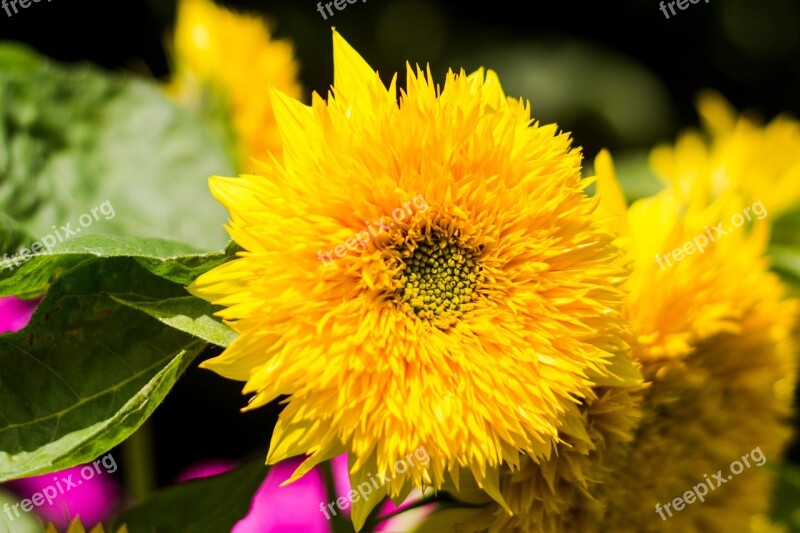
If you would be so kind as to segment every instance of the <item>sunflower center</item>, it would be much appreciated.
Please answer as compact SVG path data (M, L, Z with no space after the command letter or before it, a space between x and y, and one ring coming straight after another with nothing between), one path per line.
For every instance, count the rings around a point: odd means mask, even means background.
M463 249L456 238L451 236L432 241L418 241L412 252L404 254L400 274L400 286L398 293L401 305L406 311L423 319L431 320L438 325L451 325L467 311L473 308L473 301L481 269L476 251Z

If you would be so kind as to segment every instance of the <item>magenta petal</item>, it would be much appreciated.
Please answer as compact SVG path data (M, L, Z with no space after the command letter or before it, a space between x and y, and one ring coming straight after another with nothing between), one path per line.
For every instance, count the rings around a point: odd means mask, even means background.
M394 504L389 498L382 506L380 511L379 516L383 517L392 513L394 513L400 510L400 508L394 505ZM379 523L375 528L375 532L387 531L391 530L393 520L389 519Z
M61 471L13 481L8 486L23 499L36 499L43 502L41 506L34 507L34 511L46 521L53 522L59 529L68 527L71 518L79 516L87 528L108 520L120 499L121 490L113 475L107 472L103 464L99 463L97 467L90 464L75 467ZM51 504L46 500L46 495L51 495Z
M338 456L331 460L331 466L337 498L340 496L349 497L351 489L351 485L349 477L348 462L348 456L346 453ZM349 504L347 507L339 512L347 516L350 516L351 508Z
M38 300L21 300L15 297L2 297L0 300L0 333L13 332L22 329L28 322L38 304Z
M294 458L273 466L251 502L250 512L234 526L231 533L330 533L330 526L328 521L320 510L320 506L325 504L326 493L322 476L316 468L295 482L284 487L278 485L289 479L303 458Z
M185 469L176 479L176 483L180 483L195 479L209 477L227 472L234 469L239 465L236 462L228 460L210 460L194 464Z

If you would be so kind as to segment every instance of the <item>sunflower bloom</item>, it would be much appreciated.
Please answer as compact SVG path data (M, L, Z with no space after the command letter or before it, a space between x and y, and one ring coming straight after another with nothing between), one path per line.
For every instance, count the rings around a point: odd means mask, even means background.
M334 33L334 86L326 101L316 94L308 107L275 90L272 95L285 158L263 166L259 175L211 179L212 193L230 210L229 234L244 250L238 258L198 278L191 292L227 308L219 313L240 335L223 354L202 365L232 379L246 381L244 392L253 394L248 410L288 395L270 445L269 464L297 455L309 456L295 473L294 480L320 462L349 451L353 487L374 475L385 476L379 491L401 500L411 489L472 482L504 506L499 490L500 466L519 469L522 451L536 462L550 457L560 438L559 430L585 399L595 399L594 384L611 377L626 351L619 311L622 270L615 262L619 254L609 234L599 230L592 213L596 203L583 192L589 182L580 176L581 157L566 134L532 121L528 103L506 98L494 72L448 73L442 86L435 85L429 73L407 67L407 88L398 100L394 81L388 86L338 34ZM358 528L380 499L374 493L368 502L354 502L353 518ZM325 261L322 250L344 248L348 245L334 262ZM424 463L407 459L421 448L430 459Z
M709 235L708 228L727 222L746 205L747 194L736 188L723 191L715 198L670 187L653 197L637 201L625 212L613 206L622 206L609 158L605 153L598 157L600 213L624 231L620 241L627 247L632 268L625 314L637 336L632 355L641 365L646 384L642 391L642 417L624 467L600 487L600 497L610 502L604 520L599 523L599 531L664 531L687 532L742 530L743 524L752 524L752 531L765 531L763 515L768 513L770 478L767 470L753 466L719 487L702 503L696 502L661 518L655 506L670 502L719 470L727 472L730 464L757 447L768 460L778 460L790 435L789 424L796 372L794 361L795 348L791 334L797 315L797 303L786 299L780 280L769 271L765 252L768 234L766 222L754 220L752 226L733 229L698 253L686 254L683 259L666 267L657 260L700 235ZM697 168L698 188L709 182Z
M220 103L230 115L234 132L238 140L238 150L241 168L252 168L251 159L267 160L270 153L280 155L280 140L268 91L270 85L295 98L300 97L301 89L297 79L298 66L294 58L292 45L286 40L273 40L265 21L259 17L240 15L217 6L211 0L179 0L173 47L175 72L169 91L178 99L194 106L208 105L208 100Z

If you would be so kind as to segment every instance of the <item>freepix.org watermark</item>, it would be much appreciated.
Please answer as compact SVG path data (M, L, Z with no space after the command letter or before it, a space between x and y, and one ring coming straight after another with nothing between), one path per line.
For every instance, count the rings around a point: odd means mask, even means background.
M3 508L3 512L7 515L11 522L20 517L20 509L26 513L31 512L34 508L43 506L46 502L47 506L52 506L57 497L63 495L73 489L77 489L85 481L89 481L96 475L105 473L111 474L117 471L117 465L111 453L104 456L104 457L82 467L79 473L82 479L72 479L76 474L70 474L65 477L53 477L54 484L49 485L25 499L13 505L6 503ZM105 471L100 468L101 463Z
M664 255L656 253L655 260L660 267L662 271L672 266L671 258L677 263L681 261L687 256L699 251L700 255L705 252L705 248L720 238L731 233L732 229L723 227L725 223L721 222L711 227L705 226L706 231L697 235L691 240L687 241L681 246ZM751 213L759 220L764 219L767 215L767 211L761 200L743 209L742 213L735 213L731 218L731 224L737 228L752 220Z
M395 476L389 477L383 474L378 474L376 479L372 474L368 474L369 480L361 483L346 496L340 497L336 500L328 503L320 502L320 512L322 512L327 520L330 520L332 516L337 516L337 512L334 507L343 510L349 508L351 504L360 500L366 502L374 488L376 491L381 486L394 479L396 475L405 473L409 467L415 467L414 458L422 466L427 465L430 461L430 456L423 446L406 455L408 456L395 462L394 468L395 472Z
M373 237L390 230L406 217L415 214L410 207L413 205L417 212L424 212L428 210L428 205L422 194L419 194L411 200L402 205L403 206L393 210L392 215L394 222L384 222L384 218L389 218L381 216L378 221L373 221L371 226L366 220L365 222L369 231L363 230L354 234L354 237L346 239L345 244L340 244L324 253L330 261L326 261L321 250L317 251L317 256L322 263L327 268L334 260L333 254L340 258L345 257L349 250L355 251L359 245L364 249L367 248L366 244L370 239L370 233L371 231ZM379 228L376 232L375 228Z
M330 16L334 16L334 12L331 8L332 4L338 11L344 10L347 6L347 4L355 4L359 0L334 0L323 5L323 2L318 2L317 7L318 12L321 14L324 20L327 20L328 18L325 13L325 8L326 8ZM366 3L367 0L362 0L362 3Z
M13 9L13 14L18 14L17 3L22 8L28 8L33 3L38 3L43 0L2 0L0 5L6 12L8 17L11 17L12 15L11 9ZM47 0L49 4L53 0Z
M677 5L678 9L682 10L686 10L690 4L696 4L700 2L700 0L677 0L668 2L660 1L659 8L663 13L666 19L671 18L667 11L667 7L671 12L674 17L677 13L673 7ZM706 5L710 0L705 0Z
M734 475L739 475L747 468L751 468L750 459L754 461L755 466L761 466L765 464L766 458L760 448L761 447L757 447L741 457L741 461L737 460L733 461L729 467L731 474L725 476L721 470L711 476L704 474L704 481L694 486L692 489L685 492L682 497L678 497L673 500L662 507L660 503L656 503L655 510L663 521L673 516L670 506L677 512L683 510L685 506L693 503L698 500L702 503L709 491L714 491L722 485L733 479ZM665 510L668 516L664 515Z
M105 220L109 220L115 217L115 211L110 201L106 201L101 204L93 208L88 212L81 215L78 219L78 223L73 230L71 222L57 228L55 225L51 226L53 233L43 236L40 240L33 243L29 248L25 248L16 254L9 256L7 253L3 255L3 268L7 268L13 270L26 262L44 250L48 252L58 243L63 242L80 233L82 229L90 226L96 221L100 220L99 214L103 215Z

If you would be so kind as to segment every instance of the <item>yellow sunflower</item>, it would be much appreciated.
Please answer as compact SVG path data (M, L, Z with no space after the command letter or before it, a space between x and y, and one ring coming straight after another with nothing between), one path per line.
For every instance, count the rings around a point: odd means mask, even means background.
M244 250L238 258L198 278L190 291L226 308L220 314L240 335L223 354L202 364L229 378L246 381L244 392L253 394L248 410L288 395L271 443L269 464L297 455L310 455L292 479L345 450L352 455L351 480L354 486L380 476L380 492L400 499L413 487L441 488L447 483L474 483L503 505L499 484L501 466L519 469L522 451L535 461L549 458L560 439L559 431L583 402L597 397L593 386L625 366L626 351L618 309L623 271L615 261L619 254L609 234L599 230L592 213L596 203L583 192L589 181L580 177L581 154L555 125L542 126L532 120L528 103L506 98L494 72L448 73L443 85L435 85L429 73L408 68L407 87L398 101L394 80L387 89L377 74L338 34L334 33L334 86L326 101L315 94L310 108L275 90L273 101L285 159L265 164L258 175L211 179L212 193L230 210L229 234ZM354 504L353 519L359 528L380 497ZM412 460L421 449L428 461Z
M789 421L796 373L791 332L797 316L796 302L787 300L779 279L769 271L765 251L768 235L766 222L757 220L736 229L730 221L747 206L746 193L734 187L711 197L670 187L651 198L640 200L625 211L608 154L602 153L597 162L600 214L623 232L620 243L627 248L632 266L625 314L637 337L632 354L641 365L646 384L641 393L643 416L624 467L600 487L600 497L610 502L604 520L599 522L597 531L641 532L646 531L741 531L745 523L764 530L758 516L768 512L770 477L766 468L753 464L734 477L733 462L752 452L776 462L790 434ZM665 512L664 507L720 471L732 477L716 483L706 499ZM698 168L696 183L702 188L707 179ZM710 229L717 227L726 232L721 235Z
M656 174L673 184L681 195L697 194L713 199L732 189L740 189L749 203L761 201L772 219L800 204L800 122L787 115L778 116L764 126L748 116L740 116L726 100L715 92L707 91L698 98L698 108L705 126L703 134L691 131L683 134L674 145L661 145L651 153L651 164Z
M217 6L211 0L179 0L173 47L175 72L168 90L178 99L192 106L209 105L209 101L220 102L230 117L239 144L238 149L241 168L253 168L252 159L268 160L270 152L278 157L280 153L280 138L275 121L268 89L270 85L295 98L300 97L301 89L297 79L298 69L291 44L285 40L274 40L265 21L260 17L237 14Z

